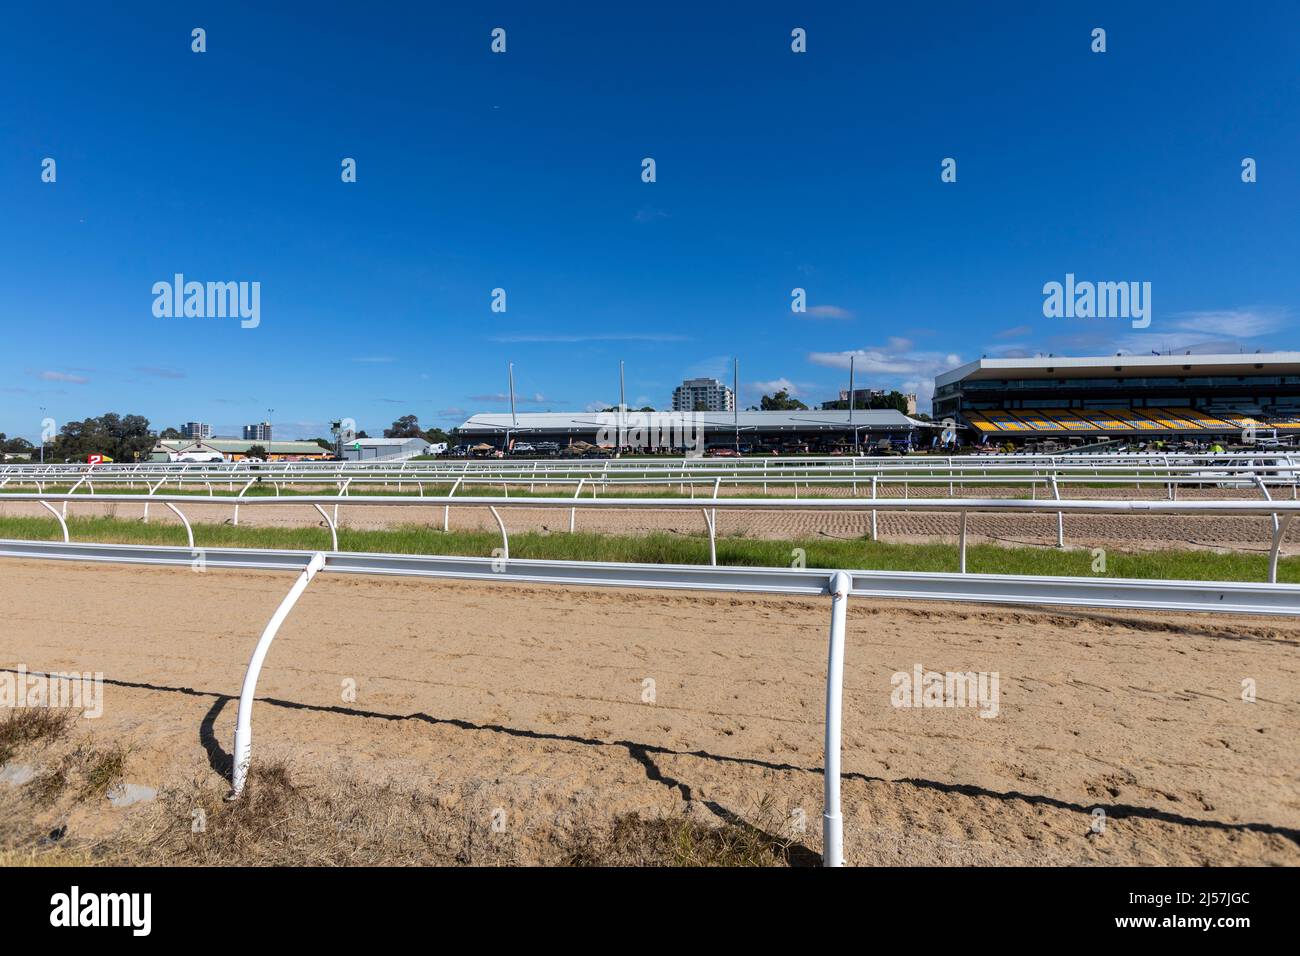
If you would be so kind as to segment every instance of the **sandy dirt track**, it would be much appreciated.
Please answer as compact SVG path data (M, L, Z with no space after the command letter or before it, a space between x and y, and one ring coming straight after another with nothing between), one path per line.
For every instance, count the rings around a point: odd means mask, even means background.
M287 621L267 661L254 720L256 756L286 756L304 772L392 777L506 810L511 826L540 831L575 814L670 811L686 801L707 817L748 814L762 794L808 819L800 847L819 853L827 601L321 576ZM1022 609L850 602L845 698L844 803L847 858L851 864L1300 864L1300 621L1256 618ZM95 735L132 742L128 780L152 786L214 774L230 750L238 690L249 651L292 579L286 574L76 565L0 560L0 667L104 672L105 716L81 724ZM1000 672L1000 716L984 720L975 709L901 709L890 706L891 675L919 663L930 669ZM1105 833L1089 833L1095 806L1108 813ZM1239 699L1247 676L1257 681L1258 702ZM358 684L355 703L340 696L346 678ZM642 701L647 677L655 682L655 703Z

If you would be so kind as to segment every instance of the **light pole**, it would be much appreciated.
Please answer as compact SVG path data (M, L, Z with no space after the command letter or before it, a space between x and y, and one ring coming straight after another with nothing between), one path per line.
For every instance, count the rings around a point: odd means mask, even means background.
M734 449L739 456L739 424L738 420L739 410L738 369L739 359L735 356L733 368L733 418L735 430Z
M267 408L267 418L266 422L267 426L267 432L266 439L268 442L272 440L272 418L275 410L272 408Z
M44 459L45 431L46 406L40 406L41 418L40 445L40 461L43 465Z

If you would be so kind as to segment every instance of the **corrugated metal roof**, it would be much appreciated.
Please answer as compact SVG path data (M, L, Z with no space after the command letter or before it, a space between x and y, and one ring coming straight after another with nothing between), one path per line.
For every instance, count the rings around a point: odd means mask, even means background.
M982 358L937 375L934 380L937 388L965 379L1115 377L1115 367L1121 367L1123 376L1168 376L1171 372L1181 372L1186 365L1192 374L1241 376L1267 373L1293 375L1300 374L1300 352L1288 352L1172 355L1055 356L1027 358Z
M328 454L327 450L315 442L303 441L265 441L230 439L181 439L179 440L159 440L158 445L173 451L183 451L199 445L221 452L242 453L255 445L260 445L270 454Z
M850 423L849 410L807 410L796 411L684 412L627 412L625 421L632 425L640 424L652 428L665 428L674 423L700 423L707 431L734 429L738 423L742 431L782 429L787 430L847 429ZM510 413L478 413L466 420L457 430L469 433L494 433L506 431L586 431L619 424L616 412L547 413L519 413L514 424ZM862 427L903 429L924 425L899 411L891 410L855 410L852 414L852 425Z
M364 447L376 447L399 446L412 442L426 441L422 437L416 436L404 438L356 438L346 441L345 444L349 446L359 442Z

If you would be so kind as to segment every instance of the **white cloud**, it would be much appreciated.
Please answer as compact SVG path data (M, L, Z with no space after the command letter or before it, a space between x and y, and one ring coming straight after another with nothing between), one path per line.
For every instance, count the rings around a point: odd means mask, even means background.
M1275 307L1244 306L1233 309L1177 313L1161 323L1158 317L1147 331L1120 336L1116 341L1114 350L1141 353L1153 351L1189 351L1203 354L1218 351L1233 352L1241 349L1243 340L1269 335L1285 328L1290 317L1288 310Z
M467 396L471 401L495 403L500 402L509 402L510 398L509 393L492 393ZM546 398L542 393L535 393L531 396L516 394L515 398L516 404L537 404L554 403L558 400Z
M852 356L856 372L887 376L918 377L927 377L960 365L962 361L960 356L954 353L926 352L892 349L888 346L877 346L857 350L837 352L812 352L807 357L808 361L821 366L848 370Z
M840 352L816 352L808 354L807 359L814 364L847 371L852 357L858 387L888 388L916 394L922 406L927 403L933 392L933 378L937 374L962 364L962 357L955 353L914 350L912 341L901 337L891 337L885 345Z
M780 378L769 381L756 381L747 383L747 387L758 393L767 394L774 394L780 391L784 391L792 397L800 397L802 393L800 387L786 378Z
M40 373L39 377L43 380L47 381L80 384L85 384L89 383L89 379L81 376L55 371L46 370Z

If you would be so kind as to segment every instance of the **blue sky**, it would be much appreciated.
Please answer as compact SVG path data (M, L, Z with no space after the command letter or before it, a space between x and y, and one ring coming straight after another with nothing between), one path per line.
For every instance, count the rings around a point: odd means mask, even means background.
M373 434L402 413L448 428L472 412L505 410L506 361L514 361L521 410L571 410L618 401L618 360L627 361L628 401L663 408L683 376L729 374L739 356L743 406L783 383L813 405L847 384L848 353L858 354L858 384L928 392L934 373L981 355L1295 347L1300 316L1300 7L1292 3L815 4L430 4L310 5L223 3L23 5L10 9L0 43L0 326L0 431L37 438L41 405L60 423L110 411L145 414L159 429L197 418L228 434L274 407L278 438L324 434L331 418L350 416ZM1042 287L1071 271L1081 279L1152 282L1153 323L1140 333L1122 319L1045 319ZM260 326L244 330L235 319L153 316L152 285L181 272L190 280L261 282ZM806 288L809 313L790 312L792 288ZM489 51L492 28L507 29L507 53ZM807 29L808 53L790 51L792 28ZM1107 53L1090 52L1092 28L1107 29ZM1242 158L1258 161L1258 183L1241 182ZM207 53L191 52L191 28L207 30ZM340 181L342 158L356 158L357 183ZM656 159L657 183L641 182L642 158ZM957 182L940 182L943 158L957 160ZM44 157L56 159L57 182L40 181ZM489 309L496 287L507 290L507 313Z

